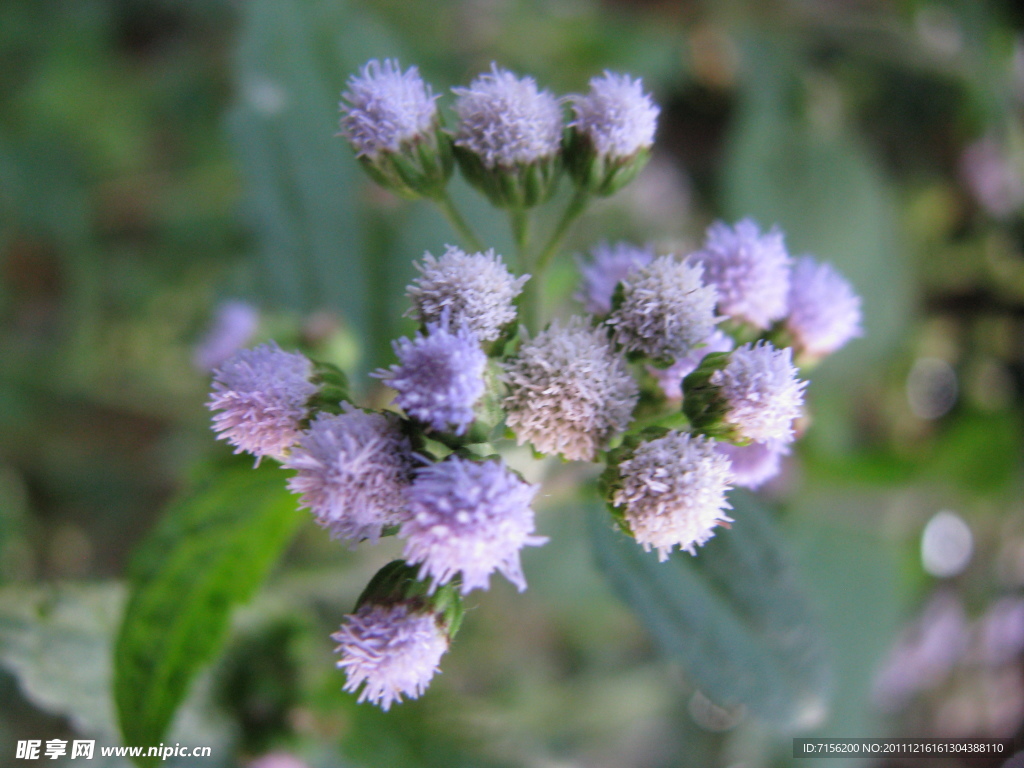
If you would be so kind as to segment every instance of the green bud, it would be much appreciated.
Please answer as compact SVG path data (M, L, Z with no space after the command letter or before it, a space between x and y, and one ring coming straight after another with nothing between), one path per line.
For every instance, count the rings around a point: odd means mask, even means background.
M560 153L534 162L514 166L510 168L503 167L487 168L477 153L455 145L454 155L464 176L468 182L485 194L494 206L502 208L521 209L533 207L550 199L556 189L562 170L562 161Z
M403 142L398 152L381 152L374 156L360 156L358 160L366 172L381 186L406 199L417 199L421 197L436 198L443 194L453 169L453 155L450 135L441 130L439 123L433 131Z
M446 584L432 590L432 581L422 581L417 578L418 568L400 560L395 560L382 567L370 581L358 599L354 613L367 604L387 607L401 603L418 612L433 613L450 640L454 637L461 625L465 613L459 589L460 582L457 577Z
M646 165L650 158L650 150L642 149L630 156L623 158L615 158L599 154L588 137L573 129L569 134L565 147L566 164L570 175L579 188L597 196L610 196L632 181Z

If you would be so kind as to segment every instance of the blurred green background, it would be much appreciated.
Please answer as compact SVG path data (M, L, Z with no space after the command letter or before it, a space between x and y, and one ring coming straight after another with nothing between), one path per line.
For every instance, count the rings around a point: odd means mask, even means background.
M328 637L395 544L349 553L308 523L262 593L236 617L226 653L201 679L175 726L175 741L216 746L206 765L409 766L661 767L790 765L792 735L1015 736L1024 748L1024 529L1021 419L1024 409L1024 14L1013 0L645 0L447 0L436 2L289 0L5 0L0 7L0 702L0 765L13 765L16 740L92 736L114 744L109 655L123 600L126 563L170 500L213 468L240 465L209 432L203 355L226 302L243 302L259 321L247 343L271 338L339 363L380 403L363 374L389 362L389 340L410 330L402 292L425 249L436 253L456 237L426 203L402 203L365 180L337 131L337 101L348 76L370 57L395 57L419 70L443 94L496 61L561 94L578 91L605 68L640 76L663 109L655 157L636 183L585 216L551 279L550 299L572 309L573 259L600 239L627 239L683 249L697 244L711 220L747 217L784 229L791 251L833 262L863 295L866 333L812 373L809 429L781 479L760 496L778 522L823 632L832 667L830 704L787 729L709 701L613 591L595 563L576 488L591 476L582 468L550 468L538 527L552 542L523 556L530 589L520 596L505 582L471 598L468 621L427 695L383 714L342 692ZM454 197L499 253L511 249L503 219L456 180Z

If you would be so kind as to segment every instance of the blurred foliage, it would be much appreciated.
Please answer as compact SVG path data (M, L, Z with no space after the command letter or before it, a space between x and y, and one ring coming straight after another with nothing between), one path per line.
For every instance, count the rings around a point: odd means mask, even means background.
M635 184L582 219L568 251L583 251L598 238L626 237L667 247L693 245L713 218L751 216L784 229L791 249L834 262L864 296L867 334L813 372L807 434L783 479L766 493L834 662L830 711L815 735L866 736L883 733L1024 736L1020 658L997 671L1017 686L995 690L974 661L946 671L899 711L884 711L872 697L872 678L902 628L940 584L960 599L975 628L998 597L1020 597L1024 584L1022 425L1024 394L1024 220L1021 203L994 209L965 170L967 147L986 137L1006 152L998 171L1019 177L1024 163L1024 16L1010 0L779 0L407 2L90 0L8 0L0 5L0 517L0 666L0 766L11 762L15 738L115 737L108 679L126 564L171 497L186 496L228 453L207 427L207 374L194 366L192 350L224 297L250 300L261 312L260 334L320 355L357 374L389 362L389 339L408 331L402 295L414 259L456 237L426 204L402 204L368 184L338 138L335 105L348 75L369 57L397 56L446 91L496 60L564 94L606 67L642 76L664 109L655 160ZM571 467L552 473L539 528L553 541L523 557L531 589L522 597L504 584L473 600L472 616L427 696L384 715L341 692L327 637L394 542L369 553L345 553L312 525L303 526L280 572L234 623L225 659L195 690L172 732L184 744L216 744L223 764L242 763L267 750L288 750L312 766L445 765L767 766L788 764L790 732L714 703L706 681L663 659L664 641L613 595L592 555L574 488L587 473ZM954 509L973 530L975 555L963 574L940 581L920 564L921 531L939 509ZM921 360L939 360L954 373L954 396L945 410L920 411L912 388ZM456 200L499 253L511 246L500 219L457 183ZM575 279L568 257L551 273L550 302L569 300Z

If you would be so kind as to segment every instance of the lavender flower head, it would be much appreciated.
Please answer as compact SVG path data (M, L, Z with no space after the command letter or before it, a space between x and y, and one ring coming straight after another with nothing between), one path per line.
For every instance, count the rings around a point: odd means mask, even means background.
M193 350L193 363L198 370L211 372L220 366L242 347L249 342L259 328L260 318L258 308L244 301L238 300L227 300L217 306L214 317L206 334Z
M782 456L789 454L789 445L776 440L764 443L753 442L745 446L738 446L723 442L717 443L717 450L728 458L730 462L733 486L757 489L780 473Z
M970 191L985 211L995 218L1007 218L1024 203L1024 181L1021 177L1021 171L1005 146L995 136L986 136L968 146L963 152L960 162L960 174Z
M613 245L602 243L593 248L588 262L578 262L582 278L580 289L575 298L583 304L587 312L599 316L607 315L611 310L612 298L617 284L639 268L649 265L655 258L654 249L648 246L640 247L624 242L620 242Z
M394 402L411 417L438 431L452 430L461 435L474 420L474 406L485 391L484 374L488 358L480 348L476 337L464 324L450 332L443 322L428 324L426 334L417 334L412 340L405 338L398 339L392 344L400 363L387 369L373 373L398 392Z
M575 119L570 125L589 138L599 155L616 159L629 158L652 145L660 109L642 89L641 79L632 80L629 76L605 71L603 76L590 79L590 92L585 96L574 97L573 104Z
M213 417L214 430L220 433L217 439L224 439L236 447L235 453L248 452L259 458L265 456L281 458L298 438L301 423L308 415L307 403L318 389L310 380L313 373L312 363L301 354L282 351L273 341L250 349L240 350L214 372L213 390L208 406L211 410L222 411Z
M715 316L716 288L703 282L701 265L688 259L682 260L670 255L659 257L648 265L632 272L622 282L622 302L611 314L606 322L614 329L614 340L628 351L642 353L652 358L676 360L688 354L714 331L719 318Z
M457 325L465 324L482 342L493 341L499 337L502 328L515 320L516 312L513 302L520 293L529 276L514 277L493 250L469 254L453 246L448 246L440 259L426 252L422 264L415 264L421 274L406 290L413 304L412 315L424 324L440 321L447 311L451 322Z
M721 394L729 405L724 419L734 426L741 438L758 442L777 441L787 443L793 440L792 422L802 414L806 382L797 378L797 370L792 364L792 352L791 348L777 349L767 342L742 345L732 352L725 367L713 373L710 380L712 384L721 388Z
M631 457L621 462L618 470L622 485L613 493L612 504L621 509L634 537L646 550L657 549L660 561L666 560L674 546L695 555L695 549L713 537L715 526L732 521L724 512L731 507L725 498L731 479L729 459L717 451L715 441L705 437L672 431L661 437L641 444Z
M759 328L767 328L771 323L785 314L787 307L790 259L785 247L782 233L775 228L762 236L756 223L749 219L743 219L732 228L719 221L708 229L705 247L691 256L704 266L704 280L718 289L718 310L729 316L752 324Z
M829 264L819 264L811 257L801 257L795 264L790 277L789 310L784 324L794 338L796 347L811 357L821 357L836 351L851 339L862 335L861 324L861 299L853 291L848 281Z
M480 75L466 88L452 88L457 97L454 108L459 118L454 140L454 144L478 155L487 169L506 168L528 164L557 155L560 149L563 126L562 110L558 100L546 90L539 90L535 81L529 77L518 78L512 73L492 65L491 72Z
M507 424L515 433L520 444L529 440L540 453L560 454L571 460L591 460L610 438L627 427L638 398L638 389L621 356L616 354L602 329L591 327L577 316L564 329L557 322L521 346L517 356L507 364L506 379L510 393L504 402Z
M380 537L383 526L397 524L403 519L405 506L404 491L411 481L414 463L412 448L393 414L367 413L343 402L343 413L339 415L321 413L312 422L283 466L298 471L288 482L289 490L301 495L300 504L311 511L319 524L329 530L331 537L356 542L366 538L374 542Z
M530 505L539 487L525 482L498 460L476 462L453 455L443 461L419 468L413 483L406 491L409 516L402 524L399 535L406 540L403 556L410 565L421 564L420 579L431 576L434 587L447 583L458 573L462 574L461 593L465 594L476 588L488 588L491 573L497 569L522 592L526 587L518 553L525 546L537 546L545 543L548 538L534 535L534 516Z
M698 368L705 356L714 352L729 352L734 348L735 344L732 338L720 330L716 328L705 340L702 346L696 347L665 369L660 369L648 365L648 369L658 382L666 397L673 400L680 400L683 396L682 385L685 378Z
M449 648L449 640L433 614L415 611L402 602L390 606L366 604L347 616L339 631L331 635L339 644L335 650L342 655L336 666L345 670L347 678L344 690L353 693L364 685L358 699L360 703L368 700L387 712L393 702L402 702L402 697L419 698L438 669L439 660Z
M420 76L416 67L411 67L403 73L397 60L387 59L383 64L373 59L363 66L358 76L349 77L347 92L343 92L341 108L344 113L341 123L342 132L355 148L358 154L372 159L385 152L397 153L403 144L425 135L433 130L437 121L436 97Z

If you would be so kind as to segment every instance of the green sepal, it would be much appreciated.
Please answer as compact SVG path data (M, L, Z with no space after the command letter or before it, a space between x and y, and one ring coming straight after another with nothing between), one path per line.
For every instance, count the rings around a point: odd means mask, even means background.
M564 143L564 152L569 173L578 187L594 195L605 197L613 194L632 181L646 165L650 158L650 149L642 149L627 158L616 158L600 155L589 138L574 129L569 134Z
M729 407L720 387L710 382L715 373L723 369L728 363L731 352L716 352L706 355L699 367L684 379L682 387L684 393L683 412L690 421L694 432L718 440L727 441L739 445L749 442L739 435L735 426L725 420Z
M394 560L383 567L373 576L358 599L354 611L366 605L375 605L387 607L403 604L416 613L432 613L450 641L454 638L460 627L464 616L464 608L459 589L461 583L458 577L441 586L437 586L430 580L418 580L418 567L410 565L402 560Z
M381 186L406 199L417 199L423 197L436 198L441 196L451 176L454 165L450 136L440 128L439 122L432 131L402 143L397 152L382 152L373 157L359 155L358 160L363 169Z
M486 195L492 204L499 208L520 209L530 208L547 201L555 193L563 165L560 153L529 163L517 165L509 168L500 166L491 169L486 167L479 155L462 147L453 146L454 156L466 180Z

